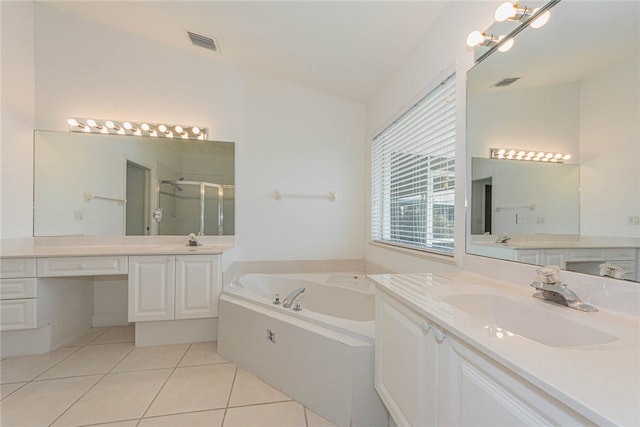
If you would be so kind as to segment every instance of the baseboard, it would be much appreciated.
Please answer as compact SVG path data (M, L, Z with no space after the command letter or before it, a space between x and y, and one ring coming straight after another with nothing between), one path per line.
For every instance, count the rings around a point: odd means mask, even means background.
M128 325L128 314L125 310L125 312L97 313L92 316L92 327L101 327L120 326L124 326Z
M145 346L171 344L212 341L216 341L218 336L218 318L205 318L201 319L177 320L165 321L143 322L136 322L135 327L135 346Z

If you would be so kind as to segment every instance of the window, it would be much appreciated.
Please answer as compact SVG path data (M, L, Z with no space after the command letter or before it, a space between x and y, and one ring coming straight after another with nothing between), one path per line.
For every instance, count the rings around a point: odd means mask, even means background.
M372 172L371 183L372 199L371 236L374 241L445 254L452 255L454 247L455 140L455 73L435 88L398 119L372 140Z

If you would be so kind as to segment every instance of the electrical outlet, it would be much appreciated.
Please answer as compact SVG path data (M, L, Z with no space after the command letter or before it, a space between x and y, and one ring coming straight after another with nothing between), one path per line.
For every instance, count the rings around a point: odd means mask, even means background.
M628 216L627 223L629 225L640 225L640 217L636 216L630 216L629 218Z
M81 210L74 210L74 221L83 221L83 211Z
M545 217L537 217L536 219L536 223L539 224L545 224Z

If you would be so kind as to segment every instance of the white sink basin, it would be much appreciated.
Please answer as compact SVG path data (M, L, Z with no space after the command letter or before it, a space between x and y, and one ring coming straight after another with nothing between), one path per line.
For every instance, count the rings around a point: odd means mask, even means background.
M525 304L494 294L458 294L439 297L437 299L487 323L486 327L491 330L493 334L501 338L516 334L545 345L556 347L569 347L586 346L610 343L617 340L617 337L579 322L571 320L544 309ZM590 313L586 316L597 316L597 313ZM584 313L575 312L576 317Z

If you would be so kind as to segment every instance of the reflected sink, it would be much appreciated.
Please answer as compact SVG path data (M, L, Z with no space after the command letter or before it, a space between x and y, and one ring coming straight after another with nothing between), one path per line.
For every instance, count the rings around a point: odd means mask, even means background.
M439 297L437 299L487 323L487 327L492 333L500 338L515 334L551 347L572 347L605 344L615 341L619 338L607 333L540 308L525 304L494 294L457 294Z

